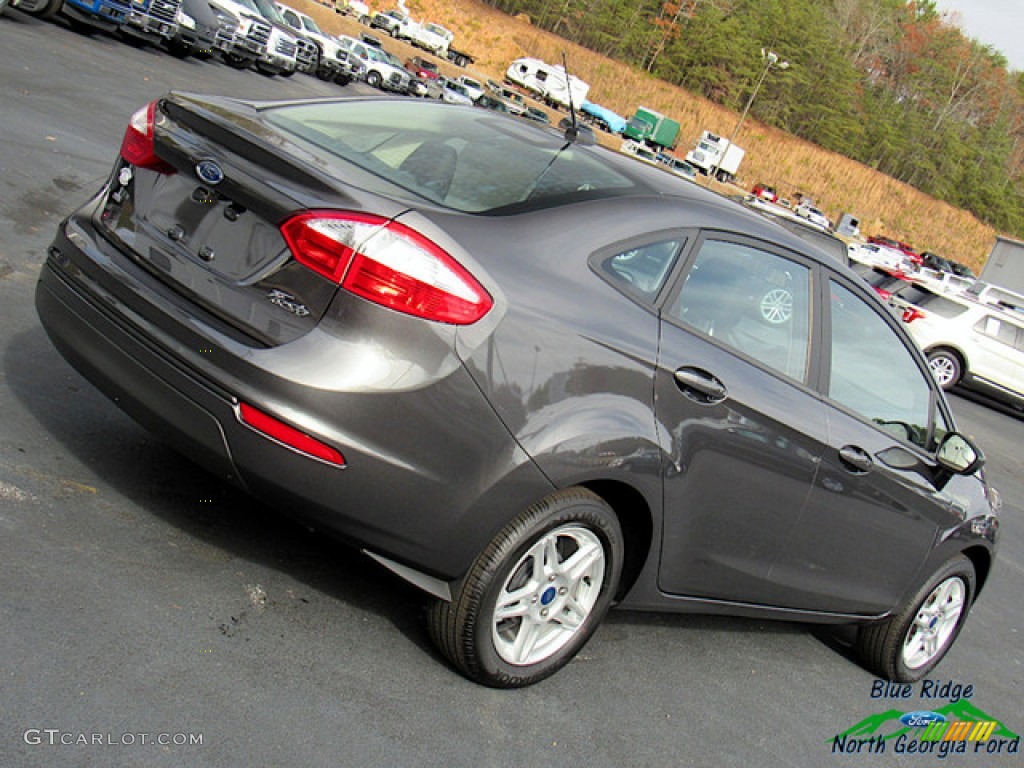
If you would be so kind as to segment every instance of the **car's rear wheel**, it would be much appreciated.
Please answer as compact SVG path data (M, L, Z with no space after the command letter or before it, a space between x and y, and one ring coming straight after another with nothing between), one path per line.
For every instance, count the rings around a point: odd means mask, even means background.
M382 81L382 78L379 72L375 71L370 71L366 76L366 81L368 85L375 88L379 88Z
M930 368L935 378L943 390L950 390L961 380L963 373L963 364L959 356L951 350L944 348L937 348L930 351L927 356Z
M923 678L940 662L953 644L966 620L974 594L976 577L974 566L967 557L960 555L949 561L926 582L902 612L886 620L862 627L858 633L857 646L865 665L872 671L887 679L902 682L912 682Z
M614 513L604 501L586 489L574 488L557 493L538 503L507 525L492 541L464 577L451 602L437 601L430 610L428 624L431 636L443 654L468 677L486 685L508 688L526 686L548 677L570 661L591 636L608 609L619 582L624 550L620 526Z

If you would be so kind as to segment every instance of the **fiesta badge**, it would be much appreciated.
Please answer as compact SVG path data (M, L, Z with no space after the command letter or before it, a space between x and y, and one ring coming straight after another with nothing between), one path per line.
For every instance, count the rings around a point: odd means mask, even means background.
M220 166L215 162L211 160L203 160L196 165L195 171L198 178L207 184L211 185L216 185L223 181L226 176Z

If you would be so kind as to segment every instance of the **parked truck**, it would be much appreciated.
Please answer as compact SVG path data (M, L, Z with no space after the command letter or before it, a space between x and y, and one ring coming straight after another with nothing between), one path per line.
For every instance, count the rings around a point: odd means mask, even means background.
M686 160L697 169L703 175L713 174L718 181L732 181L735 177L746 151L727 139L705 130L693 149L687 153Z
M117 30L125 21L131 10L131 0L12 0L11 6L31 15L46 19L54 19L58 14L63 16L73 28L83 29L96 28L111 32Z
M411 44L442 58L446 58L449 47L454 37L453 32L438 24L429 22L419 25L412 33Z
M680 130L680 125L677 121L649 108L643 107L638 107L634 115L627 123L623 131L624 137L645 144L655 150L666 149L674 149L677 143Z
M171 40L177 33L177 21L181 0L132 0L129 11L120 28L121 32L135 39L155 45Z

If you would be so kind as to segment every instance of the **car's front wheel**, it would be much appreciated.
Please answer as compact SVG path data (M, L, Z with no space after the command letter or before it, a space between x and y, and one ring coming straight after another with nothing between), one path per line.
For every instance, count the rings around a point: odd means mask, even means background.
M586 489L576 488L557 493L533 506L507 525L491 542L463 578L451 601L437 601L430 610L428 624L431 636L443 654L468 677L486 685L508 688L529 685L548 677L570 661L591 636L608 609L620 579L624 550L621 531L616 515L604 501Z
M862 627L858 633L857 645L864 663L870 670L887 679L902 682L914 682L924 677L939 663L951 647L966 620L975 591L976 575L974 565L966 556L960 555L949 561L926 582L902 612L886 620Z

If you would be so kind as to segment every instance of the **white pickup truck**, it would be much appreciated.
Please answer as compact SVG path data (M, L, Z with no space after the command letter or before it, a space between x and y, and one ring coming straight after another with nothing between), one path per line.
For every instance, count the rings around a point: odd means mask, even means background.
M453 33L441 25L427 22L410 30L412 44L442 58L447 56L448 48L454 37Z

